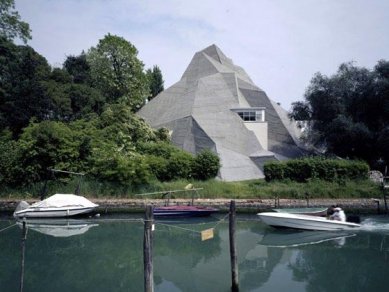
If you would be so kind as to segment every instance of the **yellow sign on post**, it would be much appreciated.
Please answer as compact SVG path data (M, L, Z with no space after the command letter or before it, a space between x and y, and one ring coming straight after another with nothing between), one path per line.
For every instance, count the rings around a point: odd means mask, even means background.
M210 239L212 239L214 235L214 229L212 228L210 229L208 229L201 231L201 240L204 241Z

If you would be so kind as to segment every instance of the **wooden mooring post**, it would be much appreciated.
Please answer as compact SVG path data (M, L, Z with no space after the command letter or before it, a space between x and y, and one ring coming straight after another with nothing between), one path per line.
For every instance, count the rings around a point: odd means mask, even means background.
M146 206L146 210L144 224L144 240L143 244L144 266L144 292L154 292L153 273L153 262L152 255L153 245L152 247L153 242L153 238L152 231L154 222L153 213L153 206L150 205Z
M305 193L306 205L308 209L309 207L309 194L307 193Z
M20 290L18 291L22 292L23 291L24 277L25 256L25 247L26 243L27 233L26 221L24 219L23 221L23 225L22 234L21 245L22 253L21 251L22 256L21 261L21 265L20 284Z
M275 196L274 199L275 200L274 204L274 208L279 208L280 206L280 198L277 196Z
M235 202L233 199L230 203L229 224L229 232L230 250L231 270L232 282L231 291L235 292L239 291L238 267L237 259L236 240L236 232L235 234L236 226L236 211Z

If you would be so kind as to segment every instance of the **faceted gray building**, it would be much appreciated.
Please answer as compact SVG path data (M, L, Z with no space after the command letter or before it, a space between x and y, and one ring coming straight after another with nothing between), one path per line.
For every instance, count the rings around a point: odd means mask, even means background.
M226 57L216 45L212 45L196 53L179 81L161 93L144 106L137 114L142 117L154 128L166 127L170 130L173 143L179 147L191 153L198 153L205 149L209 149L218 154L221 161L221 167L218 175L220 179L227 181L234 181L263 178L263 163L268 160L281 160L298 157L305 153L299 142L300 131L295 122L289 119L286 111L268 97L265 92L254 84L250 78L242 68L233 64L232 60Z

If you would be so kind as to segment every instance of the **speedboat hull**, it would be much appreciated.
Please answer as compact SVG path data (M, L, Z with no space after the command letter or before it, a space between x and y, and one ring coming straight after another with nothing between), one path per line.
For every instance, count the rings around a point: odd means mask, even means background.
M217 209L209 207L197 206L165 206L161 207L158 207L154 208L153 213L154 217L202 217L209 216L214 213L219 211Z
M82 208L46 208L44 209L30 208L13 213L15 217L24 218L53 218L60 217L58 218L66 217L70 217L88 213L92 212L95 208L96 207L86 207Z
M326 216L327 214L327 208L316 208L308 207L306 208L289 208L273 209L273 211L280 213L284 213L299 214L303 215L322 216Z
M350 230L355 229L360 227L360 225L355 223L337 221L335 220L330 220L326 218L322 217L306 215L294 214L286 213L265 212L256 214L260 217L261 221L270 226L278 228L289 228L305 230L331 231L342 230Z

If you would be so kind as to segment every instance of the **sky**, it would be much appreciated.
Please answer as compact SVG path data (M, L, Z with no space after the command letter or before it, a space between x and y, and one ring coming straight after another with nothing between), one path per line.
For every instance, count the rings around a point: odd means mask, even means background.
M316 71L329 76L335 73L341 63L352 61L358 66L373 69L379 59L389 60L389 1L385 0L15 0L16 9L23 20L29 23L33 39L27 43L47 59L52 66L61 67L67 56L79 54L98 44L99 40L109 33L123 37L138 49L138 57L145 65L146 69L156 65L161 69L166 89L179 80L195 53L213 44L217 45L227 57L231 58L236 65L243 67L255 84L266 92L269 97L289 110L292 102L303 100L305 91Z

